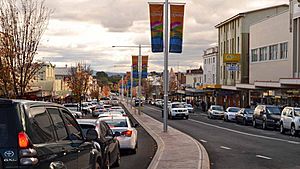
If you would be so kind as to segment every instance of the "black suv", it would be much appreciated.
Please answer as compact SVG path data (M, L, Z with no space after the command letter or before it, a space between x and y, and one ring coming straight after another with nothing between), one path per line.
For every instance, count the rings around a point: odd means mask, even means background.
M278 106L268 105L258 105L255 109L253 115L253 126L256 127L259 125L262 126L263 129L268 129L266 128L271 127L275 129L279 127L280 121L281 112Z
M40 169L57 168L70 168L74 169L91 168L99 168L97 161L100 161L100 154L94 147L92 140L96 140L98 136L96 130L89 130L86 138L83 137L81 128L80 127L72 115L67 109L60 105L52 103L18 100L14 100L0 99L0 168L36 168Z

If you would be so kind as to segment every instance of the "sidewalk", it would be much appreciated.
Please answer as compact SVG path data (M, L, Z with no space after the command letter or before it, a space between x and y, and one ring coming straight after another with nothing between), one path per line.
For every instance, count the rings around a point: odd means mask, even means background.
M149 169L210 169L210 164L208 155L205 149L198 141L187 135L169 126L168 127L168 132L166 133L162 132L163 127L162 123L158 121L143 113L139 115L135 112L135 108L131 109L124 101L123 104L126 108L132 115L149 134L154 138L157 143L158 147L157 151L153 159L148 168Z

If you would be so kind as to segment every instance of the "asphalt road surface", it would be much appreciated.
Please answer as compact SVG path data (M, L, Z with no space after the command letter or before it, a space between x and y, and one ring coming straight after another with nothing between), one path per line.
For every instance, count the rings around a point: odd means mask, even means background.
M208 152L210 159L212 169L300 169L300 138L281 134L277 131L257 129L250 126L243 126L221 120L209 120L205 114L196 113L190 115L190 120L168 120L168 124L173 127L191 136L201 142ZM143 112L158 120L162 121L161 114L161 109L150 105L145 105Z
M154 156L157 149L157 145L154 139L146 132L144 128L139 125L137 128L138 136L138 149L136 154L131 154L130 152L121 150L121 165L116 169L147 169ZM137 122L129 113L129 117L132 119L133 123L137 123Z

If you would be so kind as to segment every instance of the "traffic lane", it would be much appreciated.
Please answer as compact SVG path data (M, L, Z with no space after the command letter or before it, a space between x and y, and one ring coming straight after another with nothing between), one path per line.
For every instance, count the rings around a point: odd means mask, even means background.
M297 154L299 154L299 145L293 144L286 142L270 140L236 133L225 130L221 130L215 127L199 123L193 120L169 120L169 125L182 131L193 137L202 143L207 150L211 161L211 167L218 169L247 168L251 169L256 168L262 169L269 168L294 168L300 168L300 166ZM160 121L161 119L161 112L145 107L144 112Z
M195 114L190 114L190 119L207 123L215 125L222 127L227 128L230 130L234 130L237 132L247 133L253 135L257 135L267 137L275 137L273 138L288 140L294 142L299 142L300 144L300 137L294 137L290 135L289 135L288 131L286 134L282 134L277 130L267 129L269 130L263 130L260 128L255 128L250 125L245 126L240 124L236 124L235 122L225 122L222 120L212 119L208 119L207 114L203 113L193 113ZM162 111L160 108L152 106L147 106L147 108L152 109L154 109L161 112Z
M117 168L120 169L147 169L153 158L155 154L157 149L157 145L154 139L148 134L144 128L140 125L135 129L137 129L138 135L138 149L136 154L131 154L130 151L126 150L121 150L121 163L120 167ZM132 123L139 123L128 113L130 112L126 112L131 120L134 122Z

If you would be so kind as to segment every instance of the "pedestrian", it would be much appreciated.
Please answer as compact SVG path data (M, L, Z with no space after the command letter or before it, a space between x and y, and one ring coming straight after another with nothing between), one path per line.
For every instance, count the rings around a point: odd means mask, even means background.
M206 112L206 105L204 101L201 102L202 111L205 112Z

